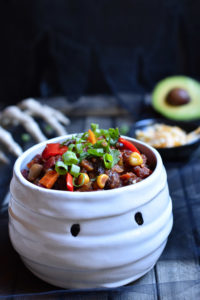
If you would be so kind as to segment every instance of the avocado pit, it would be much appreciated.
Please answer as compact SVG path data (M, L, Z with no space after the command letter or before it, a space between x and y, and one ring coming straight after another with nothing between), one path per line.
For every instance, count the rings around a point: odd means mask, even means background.
M191 100L189 93L184 89L180 88L173 88L175 89L170 90L166 97L166 102L170 105L175 106L179 106L183 105L188 104Z

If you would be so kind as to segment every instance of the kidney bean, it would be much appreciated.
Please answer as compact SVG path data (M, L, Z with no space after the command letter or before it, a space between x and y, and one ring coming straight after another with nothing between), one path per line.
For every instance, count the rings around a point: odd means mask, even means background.
M54 166L56 161L55 156L52 156L46 160L43 166L44 170L47 170L53 167Z

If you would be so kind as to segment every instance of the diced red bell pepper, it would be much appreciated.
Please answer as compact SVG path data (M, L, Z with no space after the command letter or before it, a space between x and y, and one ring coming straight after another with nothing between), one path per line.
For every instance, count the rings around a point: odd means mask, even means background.
M136 152L140 154L139 150L130 142L121 137L119 137L118 142L123 144L125 149L128 149L132 151L132 152Z
M71 174L69 173L67 173L66 176L66 183L67 189L68 191L72 191L73 193L74 189L73 182L73 178Z
M63 155L68 149L68 147L64 145L62 146L61 144L57 143L49 143L51 144L47 144L43 152L42 153L42 158L45 159L49 158L51 156L59 155Z

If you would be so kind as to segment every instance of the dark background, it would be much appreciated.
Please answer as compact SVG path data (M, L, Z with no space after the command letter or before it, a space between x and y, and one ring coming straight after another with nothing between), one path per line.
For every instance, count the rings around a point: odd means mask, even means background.
M200 21L199 17L200 7L200 0L186 0L128 0L124 1L120 0L87 0L83 1L73 0L0 0L0 36L1 40L0 53L0 102L9 103L14 103L26 97L45 97L57 95L71 96L72 101L80 95L86 94L122 92L129 93L137 93L150 92L157 81L167 76L178 74L185 74L200 80Z

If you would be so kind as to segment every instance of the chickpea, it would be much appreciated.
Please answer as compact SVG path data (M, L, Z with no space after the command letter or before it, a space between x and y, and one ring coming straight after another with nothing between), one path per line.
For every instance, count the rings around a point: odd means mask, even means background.
M138 166L142 164L143 162L143 160L140 154L136 152L132 152L129 157L128 160L129 165L134 166Z
M78 182L79 186L80 184L84 185L89 183L90 179L87 173L81 173L78 178Z
M98 176L96 181L99 188L103 189L104 188L107 181L109 177L109 176L105 174L102 174Z
M30 168L28 176L28 180L33 181L39 176L43 168L43 166L37 163L34 163Z

